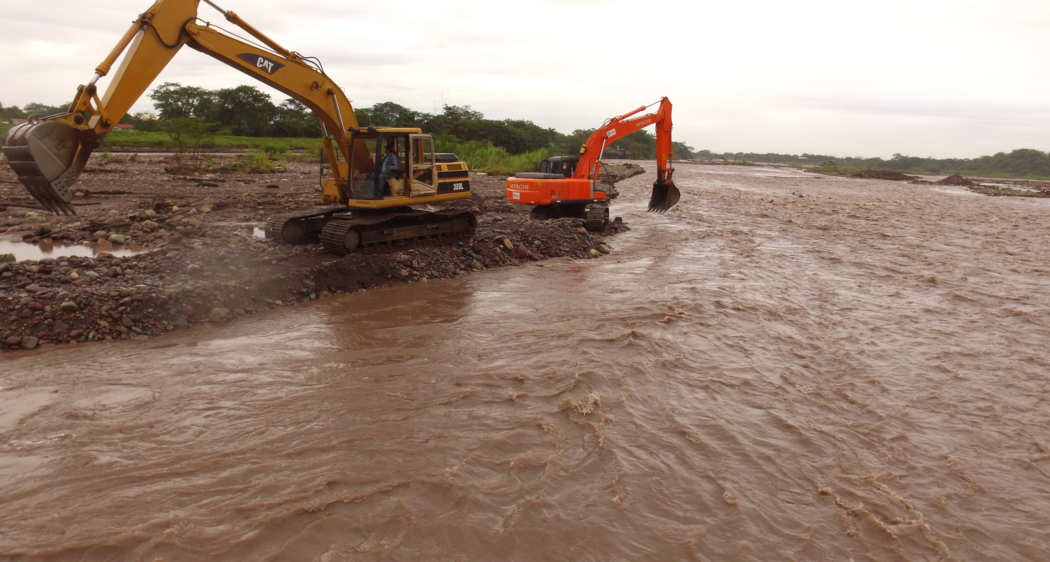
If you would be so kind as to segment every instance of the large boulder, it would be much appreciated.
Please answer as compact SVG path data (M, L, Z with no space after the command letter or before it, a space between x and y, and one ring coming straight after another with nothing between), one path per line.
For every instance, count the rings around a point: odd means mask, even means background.
M213 308L209 314L208 321L212 323L224 323L233 319L233 314L229 309L223 308Z

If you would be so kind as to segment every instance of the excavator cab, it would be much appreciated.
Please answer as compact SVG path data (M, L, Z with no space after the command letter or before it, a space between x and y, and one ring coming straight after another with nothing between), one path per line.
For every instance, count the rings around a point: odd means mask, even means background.
M541 162L539 168L538 172L545 174L559 174L566 178L570 177L574 174L576 167L579 162L579 157L565 156L555 156L547 159Z
M470 239L476 230L477 220L471 212L460 209L445 209L435 212L415 210L408 206L465 198L471 196L468 167L454 154L435 153L432 137L415 128L368 127L359 129L350 128L349 144L354 148L342 202L351 213L339 212L311 221L307 227L299 227L296 219L281 226L275 222L272 231L288 240L287 230L290 223L293 235L303 239L317 234L325 249L332 254L346 255L366 248L439 238ZM325 187L326 199L330 189L336 186L335 180L327 180Z
M347 204L352 208L380 208L433 202L470 197L470 185L467 165L459 160L455 154L435 153L433 137L414 128L370 128L351 131L350 143L357 155L350 164L347 185ZM391 169L386 164L396 161L396 167ZM388 148L394 158L388 160ZM367 158L359 157L367 153Z
M362 145L368 153L369 159L355 158L351 163L348 184L349 200L382 200L385 196L404 195L406 157L405 156L406 144L403 134L367 132L351 134L351 143L360 152ZM397 167L391 170L384 167L387 161L387 148L396 159Z

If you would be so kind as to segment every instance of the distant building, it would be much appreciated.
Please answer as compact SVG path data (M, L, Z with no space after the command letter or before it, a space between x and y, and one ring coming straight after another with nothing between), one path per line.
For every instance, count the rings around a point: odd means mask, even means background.
M603 159L625 159L628 157L628 153L626 149L610 148L606 148L603 153L602 156Z
M114 126L115 129L130 130L134 129L136 128L132 125L128 124L118 124Z
M18 119L16 118L11 120L12 125L17 125L26 123L29 121L26 119Z

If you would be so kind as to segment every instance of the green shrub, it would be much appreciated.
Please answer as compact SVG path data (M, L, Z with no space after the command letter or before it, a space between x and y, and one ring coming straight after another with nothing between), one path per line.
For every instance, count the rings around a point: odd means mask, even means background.
M271 173L275 172L275 167L271 161L269 156L266 152L257 150L249 150L243 157L243 164L242 171L249 173Z
M463 142L446 138L436 140L435 147L437 152L453 152L473 170L499 175L511 175L525 171L535 171L541 161L552 155L551 149L539 149L519 155L512 155L502 148L497 147L486 141L475 141Z
M323 146L323 141L319 138L289 138L243 137L228 135L217 134L201 139L201 148L206 148L212 150L239 150L250 149L263 150L276 155L288 151L317 150ZM103 140L103 146L109 148L172 148L173 144L167 133L132 130L114 130Z

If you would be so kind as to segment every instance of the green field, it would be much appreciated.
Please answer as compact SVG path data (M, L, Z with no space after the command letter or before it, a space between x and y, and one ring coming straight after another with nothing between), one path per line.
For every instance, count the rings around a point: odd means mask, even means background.
M210 149L219 149L240 150L255 149L265 151L269 153L280 153L289 151L312 150L319 150L323 145L323 141L318 138L281 138L259 137L221 136L212 136L205 139L202 143L202 148ZM102 144L103 148L174 148L171 139L167 133L130 130L113 130L104 140Z
M547 148L513 156L504 149L483 141L458 142L453 140L438 140L435 147L438 152L453 152L473 170L500 175L511 175L518 172L535 170L541 160L551 155ZM271 154L280 154L291 151L315 151L323 148L323 140L316 138L274 138L227 136L218 135L209 137L202 143L202 148L209 150L255 150ZM114 130L103 142L103 149L154 148L173 149L173 144L168 133L136 131Z
M511 175L525 171L535 171L542 160L552 155L550 149L540 149L518 155L512 155L502 148L493 146L489 141L477 141L461 142L439 139L435 144L435 151L455 153L462 161L466 162L470 169L496 175Z

